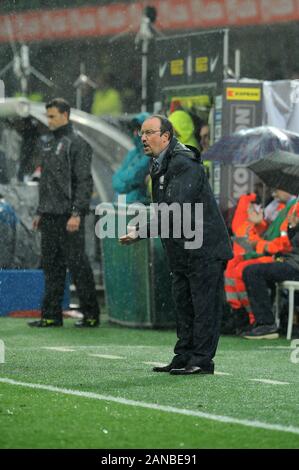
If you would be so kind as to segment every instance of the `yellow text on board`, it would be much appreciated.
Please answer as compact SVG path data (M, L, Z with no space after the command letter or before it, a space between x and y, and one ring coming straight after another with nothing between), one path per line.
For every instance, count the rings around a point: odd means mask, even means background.
M209 58L207 57L197 57L195 61L195 72L199 73L203 73L208 72L209 69L208 68Z
M171 75L183 75L184 73L184 60L182 59L178 59L176 60L172 60L170 64L170 71Z
M260 101L261 99L261 89L259 88L246 88L228 87L226 90L226 99L228 100L245 101Z
M173 96L171 99L171 103L176 102L180 102L181 105L187 108L191 108L193 106L206 107L210 107L211 105L211 100L209 95L199 95L197 96Z

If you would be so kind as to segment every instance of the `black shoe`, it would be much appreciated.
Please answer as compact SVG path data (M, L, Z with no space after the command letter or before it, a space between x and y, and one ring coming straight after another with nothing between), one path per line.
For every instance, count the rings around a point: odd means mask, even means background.
M158 366L152 368L154 369L151 369L155 372L170 372L173 368L174 367L170 364L169 364L165 366Z
M177 369L172 369L170 372L170 374L175 375L184 375L203 374L214 374L214 366L212 366L206 369L204 369L199 366L186 366L185 368Z
M273 325L259 325L254 327L249 331L244 332L242 335L243 338L250 339L278 339L279 335L277 327L275 324L271 324Z
M242 328L236 328L235 335L238 336L243 337L243 335L249 333L254 327L254 325L250 325L245 328L244 327Z
M62 327L63 325L63 324L62 320L49 319L41 318L43 319L28 322L28 325L31 327L45 328L46 327Z
M246 330L246 332L252 329L249 321L249 316L247 312L244 308L241 308L237 309L232 309L233 316L235 324L235 335L237 336L241 336Z
M98 327L99 325L99 319L95 318L85 318L76 322L75 322L74 326L78 328L86 328L84 327L91 328Z

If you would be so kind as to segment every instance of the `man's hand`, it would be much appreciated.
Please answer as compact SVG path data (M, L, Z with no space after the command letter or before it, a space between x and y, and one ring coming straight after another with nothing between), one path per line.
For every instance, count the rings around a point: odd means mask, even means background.
M67 223L66 230L69 232L75 232L79 230L81 220L80 216L71 216L68 221Z
M40 215L36 215L33 219L32 225L32 229L35 231L39 229L40 221L41 221L41 217Z
M296 226L299 222L299 216L298 218L295 212L292 212L294 213L288 215L288 219L289 227L291 228L295 228Z
M119 238L119 241L121 245L129 245L139 241L141 239L138 237L138 233L134 230L135 231L131 231L127 234Z
M252 205L248 208L248 220L251 222L256 225L262 222L263 218L263 213L262 211L258 212L255 209Z

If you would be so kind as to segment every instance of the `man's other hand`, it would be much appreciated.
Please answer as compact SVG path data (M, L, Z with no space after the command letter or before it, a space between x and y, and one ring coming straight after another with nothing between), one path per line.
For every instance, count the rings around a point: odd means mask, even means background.
M288 214L288 215L287 219L288 217L289 226L290 228L294 228L298 225L299 221L299 218L296 213L293 212L292 214Z
M71 216L68 221L67 223L66 230L69 232L75 232L79 230L81 220L80 216Z
M261 211L258 212L251 204L250 207L248 209L248 220L254 224L256 225L260 224L263 220L263 212Z

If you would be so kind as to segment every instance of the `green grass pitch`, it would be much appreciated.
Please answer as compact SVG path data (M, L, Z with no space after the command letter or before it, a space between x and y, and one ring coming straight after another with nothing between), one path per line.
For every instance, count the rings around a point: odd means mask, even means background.
M236 337L221 337L215 361L217 374L213 376L174 376L152 372L152 363L167 363L171 357L176 337L174 331L163 331L132 329L114 326L105 321L99 329L74 329L72 320L66 320L64 328L30 329L25 319L0 318L0 338L5 343L5 362L0 365L0 449L28 448L69 449L211 449L299 448L299 365L291 362L290 342L284 339L274 340L247 341Z

